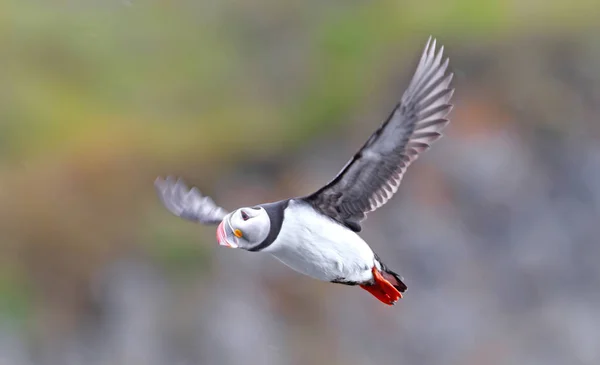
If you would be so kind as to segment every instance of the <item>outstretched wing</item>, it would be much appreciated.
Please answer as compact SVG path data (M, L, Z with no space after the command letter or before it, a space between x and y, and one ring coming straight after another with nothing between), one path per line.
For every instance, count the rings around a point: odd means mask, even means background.
M181 179L175 179L169 176L167 179L157 178L154 183L161 201L170 212L182 218L204 224L219 224L228 213L226 210L216 205L210 197L202 195L198 189L194 187L190 190Z
M400 101L387 119L331 182L313 194L303 198L315 208L357 232L361 230L360 222L366 217L366 213L373 211L385 204L397 190L401 182L403 175L410 164L435 141L441 137L441 130L450 122L445 118L453 107L449 103L454 90L449 87L453 74L446 72L449 62L447 58L442 63L443 45L436 54L436 40L430 37L421 57L414 75Z

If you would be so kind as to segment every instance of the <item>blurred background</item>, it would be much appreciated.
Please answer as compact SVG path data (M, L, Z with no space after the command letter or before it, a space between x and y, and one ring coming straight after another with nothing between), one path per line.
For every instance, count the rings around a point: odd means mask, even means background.
M120 0L96 1L1 0L0 15L0 365L325 364L461 364L600 364L600 25L598 0L550 1L309 1L284 3L279 1ZM362 235L389 266L403 274L409 288L404 299L391 309L358 288L322 283L293 272L269 256L217 247L214 228L191 224L168 214L156 197L152 182L157 175L178 174L228 209L310 193L331 179L384 119L403 92L430 33L445 47L455 74L455 107L445 136L409 170L395 200L369 216Z

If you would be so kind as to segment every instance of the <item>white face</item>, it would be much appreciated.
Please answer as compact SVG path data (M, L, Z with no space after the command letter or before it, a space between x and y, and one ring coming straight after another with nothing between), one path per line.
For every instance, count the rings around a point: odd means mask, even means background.
M220 245L235 248L250 249L260 244L268 236L270 229L270 219L264 208L260 207L244 207L236 210L227 215L219 225L217 229L217 240Z

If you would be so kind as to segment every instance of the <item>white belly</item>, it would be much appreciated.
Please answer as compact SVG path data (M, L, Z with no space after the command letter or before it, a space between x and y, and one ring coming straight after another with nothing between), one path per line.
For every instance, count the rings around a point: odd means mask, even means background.
M289 267L301 273L323 281L342 280L357 282L365 282L372 278L371 268L374 264L374 254L370 247L355 233L349 229L319 214L307 205L291 200L285 212L285 216L281 230L276 240L263 251L270 253Z

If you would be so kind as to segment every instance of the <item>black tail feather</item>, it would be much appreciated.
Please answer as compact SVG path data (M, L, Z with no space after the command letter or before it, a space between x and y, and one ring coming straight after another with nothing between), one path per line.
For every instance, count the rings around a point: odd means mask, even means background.
M398 274L391 270L384 264L381 261L377 255L375 255L376 260L379 262L381 269L382 274L384 278L390 282L396 289L402 293L407 290L407 285L403 282L403 278Z
M407 290L407 286L406 285L403 281L402 277L396 273L386 268L382 268L382 273L385 279L389 281L396 289L402 293L406 291Z

